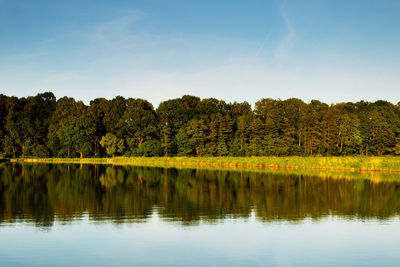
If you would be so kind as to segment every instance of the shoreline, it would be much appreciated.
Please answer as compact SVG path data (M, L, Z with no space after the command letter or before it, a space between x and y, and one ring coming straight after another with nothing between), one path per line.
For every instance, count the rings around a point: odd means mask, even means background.
M10 159L10 162L45 163L63 163L98 164L128 165L143 166L168 166L205 167L217 167L227 169L265 169L276 170L280 169L289 170L339 171L342 172L361 172L359 173L369 172L400 173L400 157L393 156L377 157L358 156L350 157L311 157L289 156L287 157L123 157L101 158L20 158Z

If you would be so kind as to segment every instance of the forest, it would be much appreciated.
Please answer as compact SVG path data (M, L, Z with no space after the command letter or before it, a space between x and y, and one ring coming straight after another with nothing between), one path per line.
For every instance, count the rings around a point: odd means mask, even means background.
M87 105L70 97L63 97L58 100L52 92L45 92L34 96L20 97L0 95L0 156L16 158L21 157L89 157L134 156L286 156L294 155L307 156L375 155L379 156L400 154L400 102L396 105L386 101L327 104L316 100L306 103L299 99L294 98L283 100L264 98L255 103L254 108L247 102L237 103L229 103L213 98L202 99L189 95L161 102L156 109L146 100L118 96L110 100L103 98L96 98Z

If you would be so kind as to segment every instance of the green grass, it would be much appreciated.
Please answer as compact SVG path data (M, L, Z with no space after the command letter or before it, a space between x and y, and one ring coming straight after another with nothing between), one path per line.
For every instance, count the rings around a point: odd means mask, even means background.
M45 158L15 159L15 161L36 162L61 163L82 163L105 164L137 165L172 166L203 166L233 168L260 168L298 170L324 170L347 171L353 171L393 172L400 172L400 157L391 156L379 157L353 156L345 157L309 157L292 156L288 157L125 157L103 158L70 158Z

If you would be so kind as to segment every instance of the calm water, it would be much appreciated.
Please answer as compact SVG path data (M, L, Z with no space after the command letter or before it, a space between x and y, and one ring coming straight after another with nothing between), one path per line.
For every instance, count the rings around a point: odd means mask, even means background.
M400 177L380 180L319 178L311 176L239 171L183 170L142 167L118 167L99 165L90 165L0 164L0 265L52 265L112 266L121 265L219 266L224 265L333 266L395 266L400 264Z

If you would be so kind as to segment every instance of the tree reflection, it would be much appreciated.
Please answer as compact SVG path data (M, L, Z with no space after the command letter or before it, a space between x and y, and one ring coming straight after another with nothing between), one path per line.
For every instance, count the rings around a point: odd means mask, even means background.
M387 219L400 213L400 182L387 180L378 183L367 179L344 179L322 178L314 176L279 174L275 172L260 172L240 171L162 168L100 165L73 165L60 164L56 165L38 164L1 164L0 169L0 222L10 222L22 221L31 222L42 227L52 226L55 220L67 223L86 214L94 221L110 220L116 223L146 221L156 210L162 219L179 221L186 225L205 221L214 221L225 218L248 218L254 210L256 218L263 221L278 220L295 221L310 217L317 219L329 215L368 218Z

